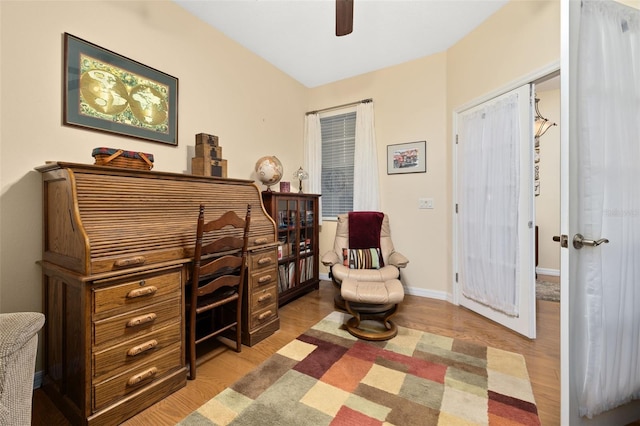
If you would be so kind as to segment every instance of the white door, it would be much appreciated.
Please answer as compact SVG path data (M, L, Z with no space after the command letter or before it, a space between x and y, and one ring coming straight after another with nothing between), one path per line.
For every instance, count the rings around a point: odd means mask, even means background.
M640 176L640 15L640 11L612 2L586 2L563 2L562 39L562 79L561 142L562 146L561 231L568 243L561 251L561 339L562 425L604 425L627 424L640 418L640 290ZM580 234L588 241L580 248L574 247L573 241Z
M456 246L455 264L456 272L456 299L458 303L529 338L536 338L535 297L534 234L535 221L533 173L533 109L534 101L533 86L528 84L457 114L456 119L456 170L455 187L456 213L455 224Z

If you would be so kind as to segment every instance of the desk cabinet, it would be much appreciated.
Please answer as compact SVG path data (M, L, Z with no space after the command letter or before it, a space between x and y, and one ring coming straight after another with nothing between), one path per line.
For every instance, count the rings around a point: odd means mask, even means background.
M140 411L185 385L186 372L184 359L183 302L183 269L182 265L163 267L102 279L88 280L45 262L43 266L45 309L47 321L45 340L45 362L47 369L43 385L46 390L59 390L48 394L73 424L118 424Z
M248 346L252 346L270 335L279 328L277 274L277 252L275 243L269 246L249 251L247 277L247 288L244 293L243 310L243 327L246 331L243 335L243 343Z

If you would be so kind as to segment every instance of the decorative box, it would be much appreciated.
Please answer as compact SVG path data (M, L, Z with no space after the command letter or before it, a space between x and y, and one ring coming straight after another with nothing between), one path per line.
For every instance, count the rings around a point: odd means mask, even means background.
M192 160L192 174L202 176L227 177L227 160L206 160L200 157L193 157Z
M144 170L148 170L152 169L154 160L153 154L144 153L111 148L99 147L92 150L92 156L96 159L94 164L131 169Z
M200 133L195 135L196 141L196 145L203 144L208 144L212 146L218 146L219 144L219 140L218 136L204 133Z
M279 184L280 186L280 192L290 192L290 182L281 181Z
M219 160L223 159L222 154L222 146L214 146L208 143L204 143L202 144L196 144L195 148L196 156L197 157L205 158L206 161L213 160Z

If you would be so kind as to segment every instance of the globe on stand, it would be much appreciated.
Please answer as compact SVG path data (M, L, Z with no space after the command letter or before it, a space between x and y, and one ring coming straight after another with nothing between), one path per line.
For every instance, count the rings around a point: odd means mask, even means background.
M267 191L271 192L271 186L277 184L282 179L283 173L283 166L279 159L275 156L264 156L257 160L255 167L256 174L261 183L267 186Z

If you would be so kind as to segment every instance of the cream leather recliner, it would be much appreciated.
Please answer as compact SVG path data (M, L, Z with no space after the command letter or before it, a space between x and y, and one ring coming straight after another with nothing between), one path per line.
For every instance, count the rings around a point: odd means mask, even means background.
M389 218L387 214L384 215L380 232L380 247L384 263L383 267L379 269L351 269L343 264L343 248L349 248L349 237L348 214L342 214L337 216L337 223L336 232L333 249L323 255L321 260L324 265L330 267L330 274L334 284L339 291L342 281L346 278L353 278L360 281L378 281L382 282L393 279L398 279L400 275L400 268L404 268L410 262L405 256L395 250L391 237ZM344 304L340 295L340 290L336 295L336 306L344 310Z
M339 215L333 249L322 256L322 263L330 268L330 274L337 290L334 300L336 308L348 311L352 316L345 324L347 331L360 339L373 340L387 340L397 336L397 327L390 318L396 314L399 305L404 298L404 290L400 279L400 268L404 268L410 260L396 251L391 240L391 230L389 226L389 216L380 212L352 212L352 235L349 234L350 214ZM355 247L349 247L350 241L354 243Z

